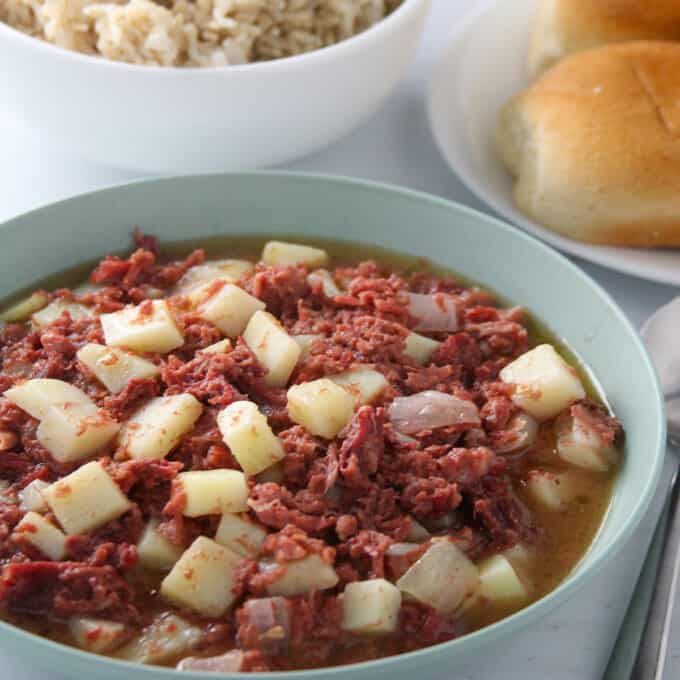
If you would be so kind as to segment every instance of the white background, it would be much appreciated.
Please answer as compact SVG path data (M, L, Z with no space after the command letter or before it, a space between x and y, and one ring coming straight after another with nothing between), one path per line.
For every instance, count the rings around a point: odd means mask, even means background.
M433 11L416 60L406 80L378 114L351 135L323 152L285 167L290 169L356 176L390 182L437 194L481 209L485 209L453 176L437 152L429 130L425 107L425 92L430 70L460 18L478 3L461 0L434 0ZM455 680L595 680L600 678L612 647L652 531L659 504L658 499L650 515L612 565L569 603L548 618L501 646L461 674ZM37 206L84 191L135 178L134 174L86 163L55 148L48 148L36 141L22 123L2 113L0 100L0 188L0 221ZM675 289L632 278L577 260L578 264L610 292L637 326L656 308L677 294ZM32 671L26 664L0 652L0 678L10 680L42 680L59 677L57 671L48 675Z

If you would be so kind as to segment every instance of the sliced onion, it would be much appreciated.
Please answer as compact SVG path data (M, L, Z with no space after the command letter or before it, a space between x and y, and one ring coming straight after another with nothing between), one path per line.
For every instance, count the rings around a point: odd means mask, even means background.
M413 330L421 332L455 332L460 328L458 305L456 299L451 296L441 293L429 295L412 293L408 293L409 301L408 309L411 316L418 320Z
M404 434L410 434L452 425L462 425L479 426L481 422L477 406L473 402L433 390L428 390L408 397L399 397L393 401L388 410L390 419L396 430Z
M408 554L420 549L422 545L415 543L401 542L403 543L394 543L390 545L386 551L387 555L395 557L400 557Z
M512 417L507 428L511 431L505 433L509 436L505 441L493 447L496 453L502 454L515 452L529 447L535 442L538 436L539 426L536 420L526 413L521 412Z
M408 569L399 579L396 584L401 591L407 593L422 603L431 606L443 615L451 614L469 597L476 591L480 583L478 570L461 549L447 539L433 541L425 554Z
M241 650L232 650L220 656L202 658L196 657L189 657L182 660L177 664L177 670L182 671L189 671L223 673L238 672L242 670L244 655Z
M243 607L244 614L248 622L256 629L263 647L271 653L282 653L286 651L290 634L289 605L284 597L273 597L261 598L248 600Z
M396 579L400 578L422 554L423 546L415 543L394 543L386 550L386 559L391 578Z

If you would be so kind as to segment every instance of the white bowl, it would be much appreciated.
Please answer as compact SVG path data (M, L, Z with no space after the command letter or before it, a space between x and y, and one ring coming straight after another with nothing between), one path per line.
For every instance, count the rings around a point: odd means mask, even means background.
M445 159L464 184L475 194L503 217L561 250L616 270L664 283L680 285L680 250L660 250L599 246L582 243L557 234L530 219L515 207L512 193L513 181L494 150L494 132L501 108L510 98L528 86L527 59L529 34L541 0L489 0L456 27L451 40L432 76L429 95L429 113L434 136Z
M324 147L345 134L375 112L400 79L413 57L432 0L406 0L391 15L361 34L327 48L289 58L260 63L214 68L173 68L130 65L67 51L26 35L0 22L0 92L4 93L2 104L37 132L91 160L141 172L166 174L254 168L286 162Z

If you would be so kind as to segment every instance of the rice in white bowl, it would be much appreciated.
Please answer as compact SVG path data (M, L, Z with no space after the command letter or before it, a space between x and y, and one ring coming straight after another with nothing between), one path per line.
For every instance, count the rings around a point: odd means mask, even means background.
M403 0L166 0L114 0L110 3L91 0L0 0L0 20L28 34L67 49L128 63L164 66L214 67L281 58L321 48L356 35L381 20Z

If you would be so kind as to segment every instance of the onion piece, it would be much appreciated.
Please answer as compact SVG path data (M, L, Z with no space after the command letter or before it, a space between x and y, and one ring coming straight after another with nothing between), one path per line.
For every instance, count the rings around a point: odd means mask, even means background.
M441 293L429 295L412 293L408 293L409 300L408 309L410 315L418 320L413 330L420 332L455 332L460 328L458 303L452 296Z
M259 645L267 654L281 654L286 652L290 635L290 620L289 603L285 598L276 596L274 597L260 598L248 600L244 605L242 612L244 619L256 630L259 640Z
M539 428L538 422L532 417L526 413L520 412L511 418L506 434L511 435L503 442L493 446L494 451L500 454L513 453L529 447L537 440Z
M223 673L238 672L242 670L244 655L241 650L232 650L220 656L202 658L196 657L189 657L181 660L176 667L178 671L187 671Z
M415 543L410 543L394 543L388 547L385 554L387 567L389 571L390 579L393 580L399 579L422 555L425 549L423 545Z
M398 542L392 544L387 548L386 553L388 556L399 557L403 556L415 551L420 550L421 546L420 544L407 542Z
M393 401L388 410L390 419L395 429L404 434L410 434L452 425L468 425L472 427L479 426L481 422L477 406L472 401L466 400L434 390L428 390L406 397L398 397Z
M469 598L473 596L480 584L479 574L477 568L459 547L447 539L434 541L421 558L412 565L396 582L398 588L421 602L434 608L441 614L451 614Z

